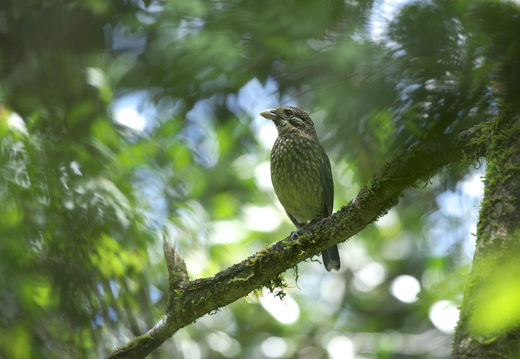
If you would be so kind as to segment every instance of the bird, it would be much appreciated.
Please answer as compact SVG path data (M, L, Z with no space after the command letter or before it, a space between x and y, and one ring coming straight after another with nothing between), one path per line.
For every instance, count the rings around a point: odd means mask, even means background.
M330 216L333 208L334 190L330 161L325 151L319 142L314 124L307 112L293 106L279 106L274 109L263 110L259 115L273 121L277 129L278 136L272 148L270 164L271 170L271 180L278 199L284 208L287 215L297 228L291 235L295 234L318 223L322 219ZM340 259L337 244L322 252L323 263L327 271L340 269Z

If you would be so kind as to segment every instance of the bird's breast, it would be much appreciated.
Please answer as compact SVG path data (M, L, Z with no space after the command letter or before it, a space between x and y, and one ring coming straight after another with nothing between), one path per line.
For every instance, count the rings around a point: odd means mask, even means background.
M278 137L273 147L271 155L271 175L273 186L279 200L284 208L300 222L305 222L317 218L323 218L323 213L325 206L325 202L320 171L323 171L323 161L316 143L310 139L302 136L292 135Z

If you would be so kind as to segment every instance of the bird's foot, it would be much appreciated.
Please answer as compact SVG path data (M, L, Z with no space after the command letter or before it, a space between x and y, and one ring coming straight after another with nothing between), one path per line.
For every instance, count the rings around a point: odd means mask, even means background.
M291 240L296 240L300 234L301 230L301 228L300 228L296 230L291 232L290 236Z
M303 232L305 232L311 228L322 219L316 219L314 220L313 220L301 227L292 232L290 236L292 240L294 240L298 238L302 233Z

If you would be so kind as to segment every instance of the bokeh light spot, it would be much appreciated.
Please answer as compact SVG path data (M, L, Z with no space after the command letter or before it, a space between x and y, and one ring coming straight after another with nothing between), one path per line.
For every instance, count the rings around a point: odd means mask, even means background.
M283 338L272 336L263 341L261 345L261 349L262 353L268 357L273 358L278 358L284 356L288 349L288 344Z
M300 314L300 310L298 305L296 301L288 295L286 295L283 301L271 294L260 298L260 304L276 319L280 322L284 324L290 324L295 323L298 319Z
M138 131L143 131L145 127L146 121L144 117L140 115L135 109L129 108L122 108L115 113L115 121L125 126Z
M446 300L441 300L436 302L430 307L429 312L429 318L436 328L446 334L453 334L458 320L459 312L456 305L452 301Z
M402 275L395 278L392 283L390 289L391 294L396 298L401 301L407 303L411 303L417 301L417 295L421 289L419 281L415 277L408 275Z
M353 359L355 356L355 350L354 343L350 339L345 336L339 335L330 340L327 346L327 350L331 359Z

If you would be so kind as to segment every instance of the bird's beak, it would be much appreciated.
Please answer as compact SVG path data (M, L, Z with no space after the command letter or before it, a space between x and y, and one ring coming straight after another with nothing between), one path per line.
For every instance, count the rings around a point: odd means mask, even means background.
M267 119L274 120L276 117L275 110L273 109L269 109L261 112L260 113L261 116Z

